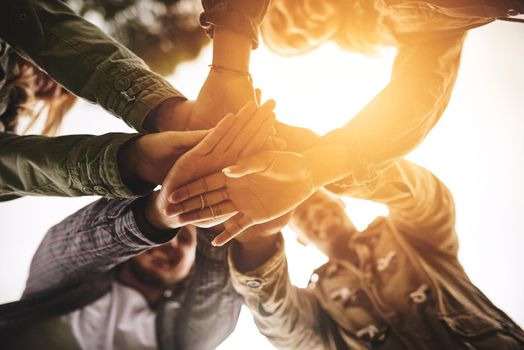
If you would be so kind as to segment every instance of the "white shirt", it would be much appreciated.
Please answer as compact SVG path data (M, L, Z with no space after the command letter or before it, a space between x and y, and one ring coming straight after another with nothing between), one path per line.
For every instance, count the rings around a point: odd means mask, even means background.
M101 350L112 349L116 350L153 349L157 348L155 325L156 312L150 309L146 299L137 291L115 281L112 286L112 290L94 302L82 308L62 316L62 320L71 326L72 332L82 350Z

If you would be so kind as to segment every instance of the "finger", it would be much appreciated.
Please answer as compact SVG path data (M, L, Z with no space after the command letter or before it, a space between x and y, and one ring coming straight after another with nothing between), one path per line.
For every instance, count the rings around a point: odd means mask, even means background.
M274 154L270 152L263 152L244 158L240 160L234 165L226 167L222 171L226 176L232 178L236 178L251 174L262 172L268 168L273 163L274 159Z
M255 224L250 218L243 214L239 213L224 223L225 230L215 237L211 243L212 245L217 246L221 246L228 242L249 227Z
M233 124L222 134L220 141L216 143L215 151L220 154L225 152L242 132L245 126L250 120L251 116L255 114L257 110L256 102L250 101L243 106L235 116Z
M196 130L194 131L190 131L174 132L176 131L165 132L166 136L165 141L166 139L166 146L171 147L176 152L179 148L186 147L188 148L196 146L198 143L202 141L209 132L209 130Z
M216 127L210 130L207 135L194 149L198 154L202 154L204 155L210 153L222 140L228 131L234 125L236 117L233 113L229 113L218 123Z
M221 188L221 189L214 191L202 194L188 199L178 204L169 206L169 207L166 211L166 215L170 216L177 215L195 210L199 210L211 205L219 203L228 199L228 194L226 188Z
M225 186L227 178L222 172L217 172L219 173L212 174L194 181L175 190L170 194L168 198L169 202L176 204L180 203L185 200L189 198L194 197L207 192L217 190Z
M246 145L242 148L238 158L243 158L250 155L257 153L263 148L269 139L270 132L273 126L275 119L275 115L273 114L265 119L258 129L251 133L246 141Z
M246 145L251 140L253 136L259 132L269 135L270 130L267 128L263 132L260 131L261 125L264 125L267 118L271 118L274 120L273 110L276 104L273 100L269 100L257 109L253 111L249 109L239 112L238 118L244 120L244 123L238 123L242 125L242 129L238 131L235 138L231 138L229 143L224 142L217 146L217 151L224 152L233 152L233 154L238 154ZM251 115L247 113L252 112ZM271 125L275 122L273 121L270 125Z
M280 138L276 137L271 137L270 139L270 143L272 147L278 150L285 150L287 147L287 142L284 140Z
M178 218L179 221L183 226L192 222L199 221L215 219L222 216L238 212L238 211L234 204L230 201L225 201L215 205L209 206L203 209L197 210L187 213L181 214Z

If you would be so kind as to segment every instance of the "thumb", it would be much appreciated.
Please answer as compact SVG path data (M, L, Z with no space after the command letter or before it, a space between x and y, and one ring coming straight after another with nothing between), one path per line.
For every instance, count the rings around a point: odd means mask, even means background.
M251 174L263 172L265 170L272 164L274 157L272 153L268 152L264 152L247 157L240 160L234 165L226 167L222 171L226 176L232 178L236 178Z

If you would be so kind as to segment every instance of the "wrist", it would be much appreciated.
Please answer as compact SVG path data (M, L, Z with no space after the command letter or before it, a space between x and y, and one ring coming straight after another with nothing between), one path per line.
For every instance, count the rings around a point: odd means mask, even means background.
M341 144L328 144L314 147L304 152L303 154L305 158L306 166L310 169L313 186L317 190L326 185L341 179L351 174L352 170L349 160L350 158L348 147ZM342 161L347 159L348 161Z
M213 46L213 59L212 64L216 66L221 66L245 72L249 72L249 64L252 45L251 40L247 37L221 27L216 27L214 31Z
M235 240L232 249L232 257L238 271L242 273L253 270L261 266L277 253L282 243L281 234L273 234L268 236L256 238L244 241Z
M151 111L145 119L143 125L144 130L148 132L177 131L182 131L186 129L193 107L193 102L179 97L173 97L161 103Z

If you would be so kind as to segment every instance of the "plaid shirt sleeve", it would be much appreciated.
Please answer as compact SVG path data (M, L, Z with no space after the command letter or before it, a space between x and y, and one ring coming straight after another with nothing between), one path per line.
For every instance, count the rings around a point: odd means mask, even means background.
M241 306L241 299L234 290L230 280L227 259L228 245L221 247L215 247L210 244L215 235L211 230L197 229L197 249L194 275L188 287L185 300L175 322L174 337L176 348L187 349L215 349L234 329L237 322Z
M101 106L109 112L122 119L130 126L139 131L144 131L142 125L145 118L154 108L167 99L174 98L186 99L185 97L160 76L152 72L142 60L122 45L102 32L99 28L77 15L60 0L2 0L0 4L0 36L23 57L33 62L45 71L59 83L75 94Z
M171 230L164 233L164 237L160 240L151 240L158 237L158 232L149 232L143 229L137 222L133 209L135 205L140 205L140 201L128 200L113 200L101 199L81 209L50 229L44 238L34 256L31 264L29 276L23 298L33 297L39 294L87 280L96 275L106 272L134 256L148 249L166 242L176 234L179 230Z
M204 11L201 15L200 20L201 25L206 29L208 34L212 37L214 26L221 26L237 33L248 37L252 40L253 48L257 48L260 29L259 28L269 5L269 0L202 0Z

